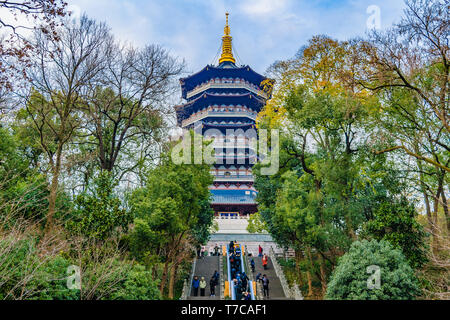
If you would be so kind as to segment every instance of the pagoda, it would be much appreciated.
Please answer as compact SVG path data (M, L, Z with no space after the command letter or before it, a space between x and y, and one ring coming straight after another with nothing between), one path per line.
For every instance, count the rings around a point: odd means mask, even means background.
M248 215L257 211L257 204L255 200L258 191L254 188L254 180L251 169L257 160L256 145L250 142L257 139L255 124L256 117L258 113L270 97L270 92L266 85L271 80L255 72L248 66L238 66L233 55L232 40L228 23L228 13L226 13L226 23L222 40L222 52L217 65L208 65L198 72L188 77L180 79L182 98L187 101L183 104L175 107L178 125L187 130L191 129L207 138L212 138L215 151L216 162L211 166L211 173L214 177L214 181L210 188L212 195L211 205L214 210L216 216L231 218Z

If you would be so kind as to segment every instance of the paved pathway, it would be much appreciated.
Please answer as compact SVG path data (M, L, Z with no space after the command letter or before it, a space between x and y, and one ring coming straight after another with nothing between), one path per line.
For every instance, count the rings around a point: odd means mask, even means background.
M191 295L187 300L219 300L220 298L219 291L220 293L220 278L218 284L215 289L216 293L215 297L210 297L210 289L209 282L216 269L219 273L219 256L207 256L200 259L197 259L196 263L196 267L194 272L194 276L198 276L199 280L203 276L207 284L204 297L200 296L200 288L197 297L193 296L193 289L191 289Z
M256 278L257 273L266 274L269 280L269 295L271 300L282 300L286 299L280 280L277 276L271 260L269 257L268 261L267 270L264 270L262 263L262 258L257 256L253 257L249 257L249 262L253 258L255 262L255 273L253 274Z

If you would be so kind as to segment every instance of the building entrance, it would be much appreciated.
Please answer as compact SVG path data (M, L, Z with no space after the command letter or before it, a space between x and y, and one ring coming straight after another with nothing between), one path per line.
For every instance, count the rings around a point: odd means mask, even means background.
M237 212L219 212L219 215L220 219L238 219L239 213Z

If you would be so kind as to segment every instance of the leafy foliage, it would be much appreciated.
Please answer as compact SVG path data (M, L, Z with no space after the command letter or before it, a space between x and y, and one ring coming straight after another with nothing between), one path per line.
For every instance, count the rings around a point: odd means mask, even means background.
M365 240L354 242L348 252L340 258L339 263L332 275L327 290L326 299L337 300L398 300L413 299L420 294L420 287L413 271L400 250L396 249L388 242L383 240L379 241L375 240L370 241ZM381 278L380 288L369 289L367 267L374 265L379 267L381 271Z
M112 299L129 300L158 300L161 298L160 293L158 289L158 283L152 279L152 276L150 271L145 270L145 267L140 265L136 265L129 271L128 271L126 280L124 280L122 286L110 296Z
M401 201L394 203L383 203L375 213L374 218L366 223L365 227L365 231L374 238L378 240L384 240L388 241L395 247L400 248L412 267L419 268L427 262L427 254L425 245L426 235L422 227L416 220L417 213L413 205L407 202L405 198L402 198Z
M104 171L94 180L94 189L91 194L85 193L78 196L75 201L76 208L72 219L67 222L67 227L73 232L84 235L89 238L104 240L115 233L117 229L127 230L128 226L132 219L130 213L121 207L121 203L119 199L114 196L113 189L116 184L112 177L111 173Z

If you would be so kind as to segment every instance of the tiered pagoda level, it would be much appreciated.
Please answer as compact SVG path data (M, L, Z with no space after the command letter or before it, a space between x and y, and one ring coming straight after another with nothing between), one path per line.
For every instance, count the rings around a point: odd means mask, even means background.
M182 96L187 102L176 107L178 125L185 129L191 129L205 136L214 139L216 162L211 168L211 172L215 177L214 182L210 189L213 196L212 205L216 215L228 217L251 214L257 211L256 199L257 191L253 185L252 168L257 159L256 153L248 142L247 130L255 128L255 122L257 114L270 96L263 89L262 84L267 78L255 72L248 66L236 66L232 51L230 31L227 13L227 21L222 39L222 54L218 66L208 65L199 72L181 80ZM227 149L226 143L234 143L236 147ZM227 134L227 129L235 131L233 135Z

